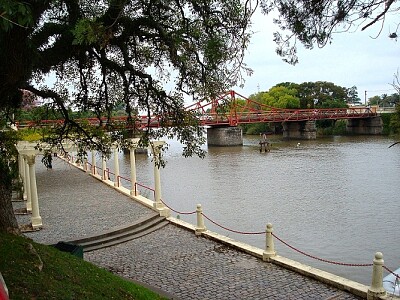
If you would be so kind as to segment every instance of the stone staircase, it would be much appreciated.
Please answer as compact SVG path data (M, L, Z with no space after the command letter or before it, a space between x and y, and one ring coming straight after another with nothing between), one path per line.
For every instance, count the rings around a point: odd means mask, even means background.
M112 246L132 240L143 236L153 232L169 224L165 217L161 217L157 214L149 217L143 218L132 224L127 225L115 228L97 235L90 236L80 239L68 241L68 243L80 246L83 248L83 252L88 252Z

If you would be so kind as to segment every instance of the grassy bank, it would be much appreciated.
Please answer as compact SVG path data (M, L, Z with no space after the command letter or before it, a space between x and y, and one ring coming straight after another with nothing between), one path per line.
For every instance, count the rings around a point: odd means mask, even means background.
M140 286L116 276L109 272L68 253L62 252L50 246L38 244L29 239L23 237L0 233L0 271L4 278L10 293L10 299L16 300L21 299L166 299Z

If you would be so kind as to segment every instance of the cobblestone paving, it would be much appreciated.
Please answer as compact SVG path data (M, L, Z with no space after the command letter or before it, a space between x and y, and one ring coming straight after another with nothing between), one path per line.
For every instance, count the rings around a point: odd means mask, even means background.
M180 299L360 299L352 295L275 265L268 263L244 253L237 251L213 241L201 237L197 237L191 232L173 225L169 225L156 232L139 239L115 246L99 250L85 254L85 259L90 261L120 275L150 284L173 295Z
M151 210L100 182L94 178L59 159L53 159L53 169L46 170L38 157L36 163L36 174L40 213L42 219L43 227L41 231L25 234L30 238L42 243L53 243L70 240L105 231L117 226L128 224L134 222L143 217L155 214ZM19 224L26 224L30 222L29 216L18 216ZM14 207L21 207L21 202L14 202Z
M333 299L361 299L355 296L327 285L243 253L202 237L197 237L191 232L171 224L159 230L143 237L123 244L91 252L85 254L85 259L125 277L144 283L174 296L174 299ZM70 239L107 230L113 227L132 222L144 216L149 216L154 213L149 209L108 187L95 179L57 159L52 170L46 170L40 162L36 163L40 212L44 225L42 231L26 234L37 242L47 243ZM29 222L29 216L17 216L21 225ZM25 202L14 202L14 208L22 207Z

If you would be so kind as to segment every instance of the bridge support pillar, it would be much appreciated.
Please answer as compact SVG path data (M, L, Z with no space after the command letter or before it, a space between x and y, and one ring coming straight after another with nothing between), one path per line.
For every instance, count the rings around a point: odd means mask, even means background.
M348 133L354 134L365 135L377 135L382 134L383 128L383 122L381 117L379 116L375 116L377 117L362 118L358 119L348 119L347 121L347 125L346 129Z
M308 121L303 121L285 122L281 125L283 125L283 138L290 139L302 139L309 140L316 139L316 123L313 119Z
M210 146L239 146L243 145L243 140L242 129L238 127L215 127L207 129L207 144Z

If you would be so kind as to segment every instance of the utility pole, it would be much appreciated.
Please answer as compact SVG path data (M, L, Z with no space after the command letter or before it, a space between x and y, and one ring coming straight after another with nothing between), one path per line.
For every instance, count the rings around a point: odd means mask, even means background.
M367 91L365 89L365 106L367 102L366 103L367 99Z

